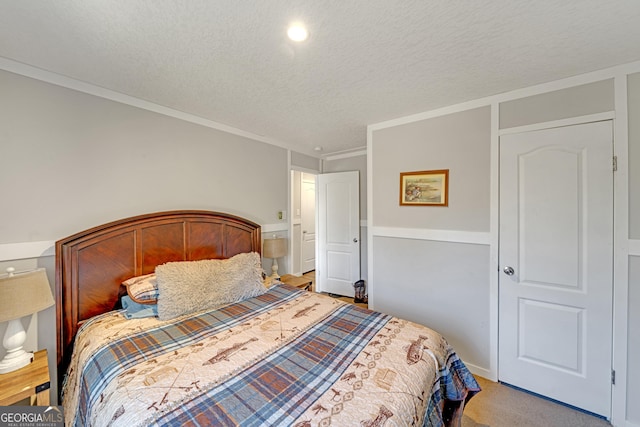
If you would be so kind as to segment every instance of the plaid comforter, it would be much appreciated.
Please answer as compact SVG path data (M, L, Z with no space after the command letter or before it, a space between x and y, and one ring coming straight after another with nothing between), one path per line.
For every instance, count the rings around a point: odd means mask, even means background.
M74 353L63 388L63 402L67 424L81 426L191 425L212 426L297 426L336 425L382 426L389 418L394 425L445 425L445 418L460 418L460 411L448 411L447 402L463 402L479 390L478 384L442 336L426 327L339 301L335 299L279 284L263 295L218 309L163 322L155 318L126 320L119 310L90 319L83 325L76 338Z

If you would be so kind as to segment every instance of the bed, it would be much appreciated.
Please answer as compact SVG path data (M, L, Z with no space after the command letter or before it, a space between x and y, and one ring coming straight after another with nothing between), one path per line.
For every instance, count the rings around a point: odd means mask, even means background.
M460 423L465 402L481 389L446 340L433 330L411 322L349 304L330 297L277 283L267 288L255 285L253 267L261 251L261 226L237 216L207 211L171 211L133 217L95 227L56 242L57 364L66 425L241 425L245 426L404 425L448 426ZM169 300L170 290L190 286L191 273L171 279L177 268L237 266L236 260L250 263L251 294L202 309L180 312L181 301ZM157 300L143 306L161 312L129 319L133 312L124 302L130 300L131 289L124 282L157 275ZM202 294L182 292L198 304L215 297L217 290L206 286Z

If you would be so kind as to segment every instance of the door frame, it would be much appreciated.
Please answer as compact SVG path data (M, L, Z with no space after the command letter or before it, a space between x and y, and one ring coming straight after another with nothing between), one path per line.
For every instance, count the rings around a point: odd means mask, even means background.
M613 238L613 327L611 347L612 357L612 370L616 370L616 381L611 393L611 422L615 425L623 425L626 414L627 343L628 315L627 300L628 292L628 139L626 105L626 75L624 81L615 80L616 111L607 112L503 129L499 129L499 102L492 103L491 180L491 232L490 257L491 267L490 288L491 292L490 307L490 344L491 352L490 369L493 381L497 381L499 377L498 343L499 289L500 262L499 255L499 227L500 223L499 212L499 163L500 159L499 138L504 135L582 124L611 119L613 126L613 155L617 157L617 169L614 173L613 184L613 219L614 223Z
M287 203L289 214L287 217L288 234L290 241L293 237L294 226L296 222L294 214L295 210L293 194L293 187L292 176L294 171L315 175L317 181L317 175L323 173L319 170L315 170L291 164L291 152L289 149L288 154L287 187L288 187L287 196ZM286 263L288 272L295 274L302 273L302 271L294 272L294 256L288 255ZM317 234L317 186L316 188L316 236ZM317 236L316 238L316 257L315 266L317 270L317 253L318 249L317 244ZM302 270L302 261L300 266Z
M300 219L302 228L301 233L300 251L301 273L304 273L317 270L318 263L317 259L318 255L317 232L318 227L317 224L318 209L317 205L318 201L318 196L317 183L319 174L315 173L313 174L305 172L302 172L300 182L301 219ZM313 232L313 242L314 240L313 249L314 253L313 260L313 269L309 270L305 268L305 229L304 231L305 211L305 183L310 182L305 180L304 175L313 176L313 221L314 225Z

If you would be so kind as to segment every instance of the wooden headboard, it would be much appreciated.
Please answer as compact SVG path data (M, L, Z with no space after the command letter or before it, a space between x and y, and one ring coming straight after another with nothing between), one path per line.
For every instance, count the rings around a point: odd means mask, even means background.
M255 251L261 254L261 233L260 226L250 221L234 216L218 212L182 210L149 214L119 220L78 233L56 242L56 304L58 380L60 384L71 356L74 338L81 322L94 316L110 311L119 306L119 297L126 292L121 283L131 277L152 273L157 265L172 261L211 259L224 259L240 253Z

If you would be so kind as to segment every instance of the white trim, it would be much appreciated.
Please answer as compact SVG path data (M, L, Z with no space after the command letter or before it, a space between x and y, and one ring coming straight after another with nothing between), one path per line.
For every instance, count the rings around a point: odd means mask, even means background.
M37 258L47 256L55 256L55 241L36 241L34 242L26 242L16 243L0 244L0 261L4 261L26 259Z
M614 174L614 209L613 298L613 319L612 366L616 373L616 385L612 387L611 416L611 421L614 426L620 424L626 419L627 411L627 403L628 323L628 298L629 292L628 253L629 241L628 237L629 221L628 149L627 74L615 75L614 86L616 120L614 120L614 152L617 157L617 170Z
M366 176L367 182L367 220L369 225L367 228L367 270L368 302L370 308L374 310L376 309L375 300L375 278L373 272L373 239L374 218L373 207L373 130L369 125L367 128L367 154L366 158L367 166L367 172Z
M289 231L290 229L290 239L293 239L294 227L295 224L301 222L300 219L296 219L294 213L294 204L292 192L293 192L293 172L291 163L292 155L291 150L287 150L287 204L289 212L288 221L287 219ZM288 272L293 272L294 257L292 252L291 256L287 256L285 267ZM289 243L289 249L294 247L292 240Z
M543 93L555 91L614 78L616 75L625 74L629 74L640 71L640 61L633 62L599 70L593 72L581 74L563 79L545 83L508 92L496 96L498 102L504 102L536 95Z
M288 224L283 222L284 223L267 224L261 225L261 230L262 234L268 233L272 233L276 232L287 231L288 233L289 228Z
M290 171L296 171L314 175L317 175L323 172L320 171L291 164L289 168Z
M463 360L464 365L467 367L472 374L479 376L492 381L497 382L497 379L492 379L490 370L475 365Z
M293 150L316 158L320 158L315 151L267 137L249 132L211 120L188 113L170 108L125 94L84 82L49 71L38 68L2 57L0 57L0 69L31 78L84 93L135 107L203 126L279 147Z
M368 129L374 131L402 125L424 120L450 114L456 113L486 106L491 103L490 98L483 98L478 100L474 100L437 109L412 115L369 125Z
M628 255L631 256L640 256L640 240L636 239L630 239L628 242Z
M360 227L367 227L367 220L360 220Z
M525 88L486 97L420 113L373 124L368 125L368 129L373 131L415 122L481 107L489 105L493 103L499 103L569 88L604 80L613 79L616 75L636 73L640 71L640 61L636 61L631 63L563 79Z
M498 270L499 264L499 164L500 157L499 148L499 134L498 130L499 120L499 104L495 101L491 106L490 178L490 236L489 279L489 372L486 378L497 382L499 378L499 367L498 362L499 346L499 274Z
M455 230L427 229L390 227L370 227L372 236L379 237L385 237L422 240L437 241L457 243L486 245L490 245L491 241L489 232L479 232Z
M25 242L0 244L0 262L27 259L31 259L55 255L55 241L37 241L33 242ZM288 227L286 223L276 223L274 224L265 224L261 226L261 234L283 232L288 232Z
M355 150L356 151L350 150L347 152L342 153L338 152L334 154L329 154L322 158L322 160L330 161L348 158L363 156L367 155L366 147L362 147Z
M610 112L605 112L581 116L558 120L543 122L527 125L501 129L497 132L500 136L504 135L529 132L546 129L569 126L587 123L609 120L615 119L615 111L608 111Z

